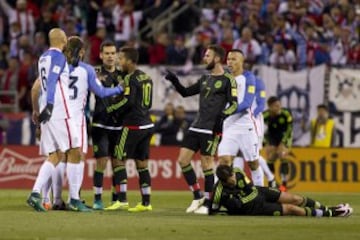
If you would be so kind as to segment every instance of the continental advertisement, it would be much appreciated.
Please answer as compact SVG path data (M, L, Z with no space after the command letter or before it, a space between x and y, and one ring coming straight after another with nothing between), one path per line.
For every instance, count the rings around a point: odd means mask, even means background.
M294 148L292 151L292 157L290 160L289 189L298 192L306 191L321 192L360 192L360 172L359 168L360 162L360 149L326 149ZM45 158L38 155L38 147L34 146L0 146L0 188L25 189L31 189L33 185L40 167ZM152 147L150 155L149 165L149 169L152 179L152 186L154 190L189 190L182 176L181 169L176 161L180 149L176 147ZM92 189L92 182L93 175L96 165L96 160L92 156L92 150L90 149L85 161L83 189ZM127 163L127 169L129 181L129 189L135 190L138 189L138 177L134 162L130 160ZM203 174L201 168L200 159L200 155L195 155L192 163L197 176L202 187L203 185ZM111 189L111 165L109 161L105 174L104 189ZM279 173L280 163L277 161L275 172L278 181L280 180ZM65 188L68 183L64 182Z

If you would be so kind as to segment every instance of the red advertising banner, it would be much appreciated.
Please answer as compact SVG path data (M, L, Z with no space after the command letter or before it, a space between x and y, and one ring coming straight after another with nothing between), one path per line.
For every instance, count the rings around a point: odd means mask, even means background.
M354 149L334 148L326 149L304 148L292 148L293 158L289 159L290 170L288 186L291 191L348 192L360 192L360 149ZM25 189L31 189L45 157L38 157L38 147L34 146L0 146L0 188ZM150 151L149 170L152 180L152 188L155 190L187 190L188 188L183 178L180 166L176 163L179 151L179 147L152 147ZM96 165L96 161L92 156L92 149L90 149L85 161L83 189L92 189L93 183L93 176ZM127 161L127 168L129 189L138 190L138 177L134 161ZM197 176L202 187L203 185L203 175L201 167L200 156L196 154L192 163ZM109 160L107 168L104 174L104 189L111 189L111 165ZM280 182L280 176L279 174L280 164L278 160L275 165L276 174L276 179Z
M45 158L38 155L38 147L34 146L0 146L0 188L21 188L30 189L33 185L40 167ZM149 171L152 178L152 188L155 190L187 190L188 188L183 178L180 166L176 162L179 151L179 147L152 147L150 152ZM96 165L96 159L92 157L92 149L90 148L85 161L85 165L83 185L83 189L92 189L93 183L93 176ZM138 177L134 161L127 161L127 169L129 189L138 189ZM192 164L201 184L203 183L203 174L201 168L201 164L199 155L195 155L195 159ZM112 173L110 160L104 175L104 189L111 189L111 177Z

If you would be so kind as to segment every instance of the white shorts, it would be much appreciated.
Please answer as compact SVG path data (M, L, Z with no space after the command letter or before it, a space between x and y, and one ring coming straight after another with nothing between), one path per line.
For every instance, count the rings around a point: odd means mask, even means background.
M245 161L253 161L259 159L259 149L258 138L257 134L255 130L255 126L251 126L244 128L240 128L236 125L232 125L226 129L223 133L222 139L218 147L218 156L237 156L240 149L242 154Z
M264 121L262 113L260 113L255 119L255 124L256 130L259 140L259 149L262 149L263 145L265 127L264 126Z
M68 149L80 147L80 142L79 131L73 119L58 119L50 120L44 124L41 124L41 128L40 147L39 151L41 155L49 156L49 154L58 150L65 153Z
M80 143L80 147L83 153L86 154L88 150L88 143L87 126L86 119L84 115L80 115L75 117L75 121L77 128L79 131Z

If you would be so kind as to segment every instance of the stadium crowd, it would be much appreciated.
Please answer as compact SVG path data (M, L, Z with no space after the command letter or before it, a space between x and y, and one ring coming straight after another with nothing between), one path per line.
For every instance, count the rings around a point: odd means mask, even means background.
M0 2L0 85L2 90L17 90L21 112L31 110L29 89L37 75L36 61L39 56L48 46L47 34L52 27L60 27L69 35L77 35L82 37L88 45L87 60L92 65L100 64L99 45L105 39L114 39L119 47L125 45L136 47L140 53L139 64L158 64L181 65L188 63L200 64L205 49L211 43L218 43L228 51L232 48L241 49L247 56L247 60L257 64L267 64L278 68L294 70L325 63L337 66L357 66L360 61L359 27L360 13L360 1L356 0L271 0L212 0L206 1L184 0L175 1L167 0L130 1L124 0L94 0L90 1L80 0L59 0L55 1L29 0L7 0ZM159 24L164 28L154 29L154 35L139 31L148 23L170 7L174 13L188 3L188 8L168 24ZM7 103L12 100L3 95L0 102Z

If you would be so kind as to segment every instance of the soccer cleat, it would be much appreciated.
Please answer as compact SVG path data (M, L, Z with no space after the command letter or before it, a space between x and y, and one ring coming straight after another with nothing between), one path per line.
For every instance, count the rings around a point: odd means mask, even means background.
M353 209L348 203L342 204L344 203L340 204L335 207L331 207L328 209L332 212L332 216L335 217L348 217L353 214Z
M283 185L281 185L280 184L279 189L281 192L286 192L287 191L287 187Z
M52 209L52 206L50 202L46 202L42 203L43 207L48 211L48 210Z
M147 205L147 206L142 205L142 203L138 203L134 208L129 208L128 211L131 212L139 212L152 211L152 207L151 205Z
M104 209L107 210L125 210L129 209L129 203L127 202L121 202L117 200L118 201L116 201L110 206Z
M71 211L84 212L91 212L92 210L84 205L80 200L72 199L71 199L69 204L68 206Z
M95 200L93 205L92 209L97 210L104 210L104 206L102 200Z
M186 213L189 213L193 212L197 209L204 203L205 199L204 197L199 199L194 199L191 204L186 210Z
M33 208L37 211L41 212L45 212L46 210L43 206L41 202L41 197L39 193L33 192L32 192L28 198L27 200L27 204Z
M209 208L205 206L201 206L193 212L196 214L208 215L209 213Z

